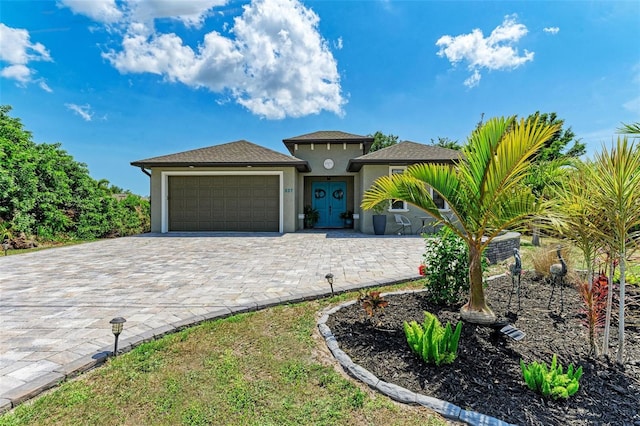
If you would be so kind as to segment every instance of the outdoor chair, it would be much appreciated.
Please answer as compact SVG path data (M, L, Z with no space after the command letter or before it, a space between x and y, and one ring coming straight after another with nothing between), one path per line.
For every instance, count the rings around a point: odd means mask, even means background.
M398 227L396 231L399 235L402 234L406 234L406 228L408 227L410 231L411 235L413 233L411 221L405 216L398 214L394 214L395 220L396 225L398 225Z

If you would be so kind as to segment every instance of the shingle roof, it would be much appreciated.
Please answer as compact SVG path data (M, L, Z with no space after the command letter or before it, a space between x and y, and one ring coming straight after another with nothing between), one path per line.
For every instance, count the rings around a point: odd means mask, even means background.
M461 158L461 152L433 145L429 145L408 141L404 141L399 143L361 156L350 160L347 169L348 171L355 172L359 171L364 164L404 164L427 163L437 162L440 163L451 163L457 161Z
M209 166L224 166L228 167L239 166L288 166L295 167L300 171L310 171L307 161L266 148L244 140L238 141L192 150L132 162L131 165L139 167L154 167L163 166L167 167L190 166L204 167Z
M297 136L291 138L283 139L283 142L290 152L293 154L295 150L293 145L298 144L325 143L331 142L344 143L363 143L365 146L365 151L366 153L374 140L373 137L353 134L340 131L324 130Z
M320 141L324 142L331 141L357 141L359 142L367 140L373 141L373 137L353 134L340 131L319 131L297 136L295 137L284 139L283 141L309 142Z

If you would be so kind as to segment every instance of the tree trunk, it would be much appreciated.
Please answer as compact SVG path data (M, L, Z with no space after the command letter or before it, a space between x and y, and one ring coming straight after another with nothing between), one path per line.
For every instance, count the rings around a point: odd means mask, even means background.
M536 225L535 221L532 228L532 245L536 247L540 247L541 243L540 240L540 228Z
M460 311L462 319L468 322L479 324L493 324L496 320L496 316L486 303L483 286L482 263L482 254L479 248L473 244L469 244L469 267L470 289L470 298L467 304L462 307Z
M613 287L613 276L614 260L610 255L610 261L608 277L608 288L606 309L605 322L603 334L603 347L602 354L606 356L609 355L609 345L610 327L612 307Z
M619 326L618 347L616 361L620 364L624 364L624 356L625 334L624 328L625 324L624 312L625 308L625 274L626 270L625 251L620 254L620 283L619 306L619 318L618 322Z

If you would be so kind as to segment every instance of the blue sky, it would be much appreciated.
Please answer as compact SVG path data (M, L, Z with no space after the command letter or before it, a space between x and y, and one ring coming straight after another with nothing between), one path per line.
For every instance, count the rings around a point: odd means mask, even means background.
M130 165L131 161L244 139L286 153L282 139L320 130L340 130L356 134L391 133L405 140L427 143L440 136L464 141L481 117L505 115L526 116L536 111L557 113L587 145L589 156L611 141L619 124L640 121L640 1L449 1L145 0L90 0L28 1L2 0L0 7L0 104L13 106L12 116L20 118L36 142L59 143L77 160L87 164L92 176L142 195L149 194L149 177Z

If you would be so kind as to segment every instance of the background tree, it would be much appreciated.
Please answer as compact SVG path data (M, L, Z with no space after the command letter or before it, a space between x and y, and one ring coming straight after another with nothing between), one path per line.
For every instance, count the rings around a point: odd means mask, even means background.
M402 200L418 207L442 223L463 239L469 248L469 271L470 293L469 302L461 308L461 316L467 321L485 324L495 322L495 315L486 303L483 287L482 266L482 253L489 243L505 229L512 229L522 225L535 213L540 213L544 206L537 202L530 189L523 185L531 160L544 143L557 132L559 126L522 119L518 122L512 118L493 118L471 133L462 151L464 159L455 167L442 164L418 164L408 167L405 173L379 177L364 195L362 205L363 209L369 209L386 200ZM434 202L429 188L433 188L447 203L454 215L453 219L443 215Z
M573 160L585 154L586 150L585 144L576 139L571 127L563 130L564 120L558 118L555 112L545 113L536 112L527 117L527 121L543 123L547 125L557 126L557 130L551 138L545 142L543 147L533 156L530 173L525 181L526 185L530 187L534 195L539 199L544 198L549 185L556 183L563 173L561 168L571 164ZM535 222L532 228L532 244L540 247L540 229Z
M456 150L461 150L463 145L459 144L458 140L452 140L447 137L437 137L437 140L431 139L431 145L438 146L444 148Z
M398 136L390 134L386 135L379 131L376 131L373 135L369 134L368 136L374 138L374 141L369 151L372 152L394 145L398 143Z
M0 106L0 221L3 229L10 229L15 238L21 233L33 235L45 240L72 238L86 239L137 233L148 231L149 201L132 195L120 201L113 197L114 186L110 188L107 180L96 181L91 178L85 164L75 161L72 156L62 149L60 144L37 144L32 141L31 133L25 130L20 120L9 116L11 106Z

